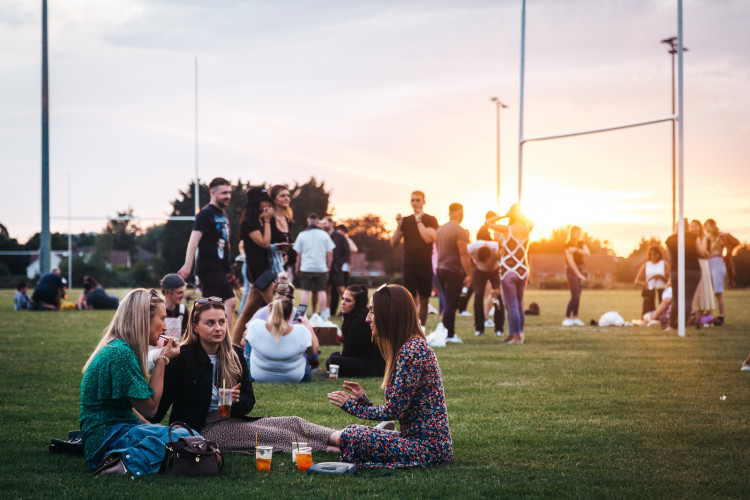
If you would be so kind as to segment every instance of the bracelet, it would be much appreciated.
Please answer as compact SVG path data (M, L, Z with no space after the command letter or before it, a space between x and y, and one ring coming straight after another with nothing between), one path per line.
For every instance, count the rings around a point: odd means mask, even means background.
M169 364L170 360L167 356L161 354L154 357L154 362L155 364L158 360L163 359L165 362L165 366Z

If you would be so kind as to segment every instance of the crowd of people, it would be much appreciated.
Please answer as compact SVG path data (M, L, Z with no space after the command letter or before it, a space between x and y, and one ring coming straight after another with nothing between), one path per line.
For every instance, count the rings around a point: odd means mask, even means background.
M342 460L363 466L391 468L436 465L452 460L452 444L440 368L424 332L434 287L439 296L446 343L461 343L455 320L463 291L473 290L475 336L483 336L487 327L509 344L525 343L524 296L530 273L528 251L533 222L514 204L503 217L489 211L474 243L461 225L464 216L462 204L449 204L447 224L424 212L425 193L411 192L412 215L398 216L390 244L403 246L403 285L383 285L371 295L364 285L347 286L354 244L331 218L306 213L307 228L294 238L291 229L294 220L289 189L283 185L249 188L238 228L245 286L239 309L231 272L230 224L226 208L231 198L231 184L218 177L209 184L210 202L197 213L182 268L161 278L161 292L136 288L122 300L108 295L93 276L85 275L78 309L116 309L114 316L84 367L81 388L81 426L86 463L97 475L116 474L144 475L157 472L168 436L167 427L157 424L169 414L169 422L185 422L227 452L252 453L258 434L278 451L290 452L294 436L306 435L313 450L339 453ZM353 424L339 431L294 416L247 418L255 406L254 383L311 381L321 342L306 315L317 308L323 321L332 316L332 296L341 300L341 350L332 353L323 366L337 365L341 377L381 377L386 403L374 405L357 382L344 380L343 389L326 394L328 401L354 417L382 422L374 427ZM700 322L718 303L719 315L710 321L716 326L724 323L723 287L726 274L724 253L734 242L710 218L703 226L697 220L685 228L685 258L686 318L694 308ZM677 234L666 239L666 251L654 245L634 281L642 287L643 319L675 327L679 314L671 289L677 286ZM579 227L571 227L563 256L570 295L562 326L583 326L578 318L582 289L588 278L585 261L591 254ZM21 282L15 296L16 309L58 309L66 288L58 269L42 277L31 298ZM194 273L202 291L189 310L185 303L186 281ZM219 398L228 395L232 402L230 417L224 418L218 413ZM299 284L300 302L295 304L294 280Z

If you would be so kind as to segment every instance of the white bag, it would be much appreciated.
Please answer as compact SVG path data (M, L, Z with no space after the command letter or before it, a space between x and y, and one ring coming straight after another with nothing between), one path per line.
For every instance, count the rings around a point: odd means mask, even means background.
M426 339L431 347L445 347L448 334L448 332L446 328L441 321L434 331L427 335Z
M626 324L624 319L618 312L614 311L610 311L602 315L598 322L598 326L602 327L609 326L625 326Z

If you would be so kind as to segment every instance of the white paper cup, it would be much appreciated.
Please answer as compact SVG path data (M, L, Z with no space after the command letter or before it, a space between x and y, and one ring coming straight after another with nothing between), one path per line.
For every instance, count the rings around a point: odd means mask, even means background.
M329 378L334 379L338 379L339 371L339 365L331 364L329 366Z

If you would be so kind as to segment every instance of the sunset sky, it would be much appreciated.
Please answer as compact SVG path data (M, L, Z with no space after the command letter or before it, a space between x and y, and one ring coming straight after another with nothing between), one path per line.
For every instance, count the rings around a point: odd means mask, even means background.
M495 209L495 106L489 98L496 95L509 106L501 116L502 211L517 199L521 0L284 1L51 0L49 6L51 216L68 216L68 175L72 181L72 215L102 218L72 223L73 232L102 229L105 217L130 207L143 218L164 217L170 203L194 176L194 57L199 57L199 162L202 181L218 176L255 182L291 183L315 176L331 189L335 217L346 218L375 212L393 226L397 212L409 213L409 192L419 188L427 193L426 211L446 222L449 202L466 205L466 225L474 233L487 210ZM660 40L677 34L676 0L527 0L526 137L533 137L645 120L670 115L670 57ZM552 227L575 223L625 256L643 236L667 237L671 228L671 127L666 123L622 131L525 145L523 210L536 222L535 237L546 236ZM685 67L685 211L688 218L712 218L743 241L750 241L750 92L750 2L724 0L684 1ZM40 229L41 113L41 1L5 0L0 17L0 222L21 242ZM55 218L51 231L67 232L69 222Z

